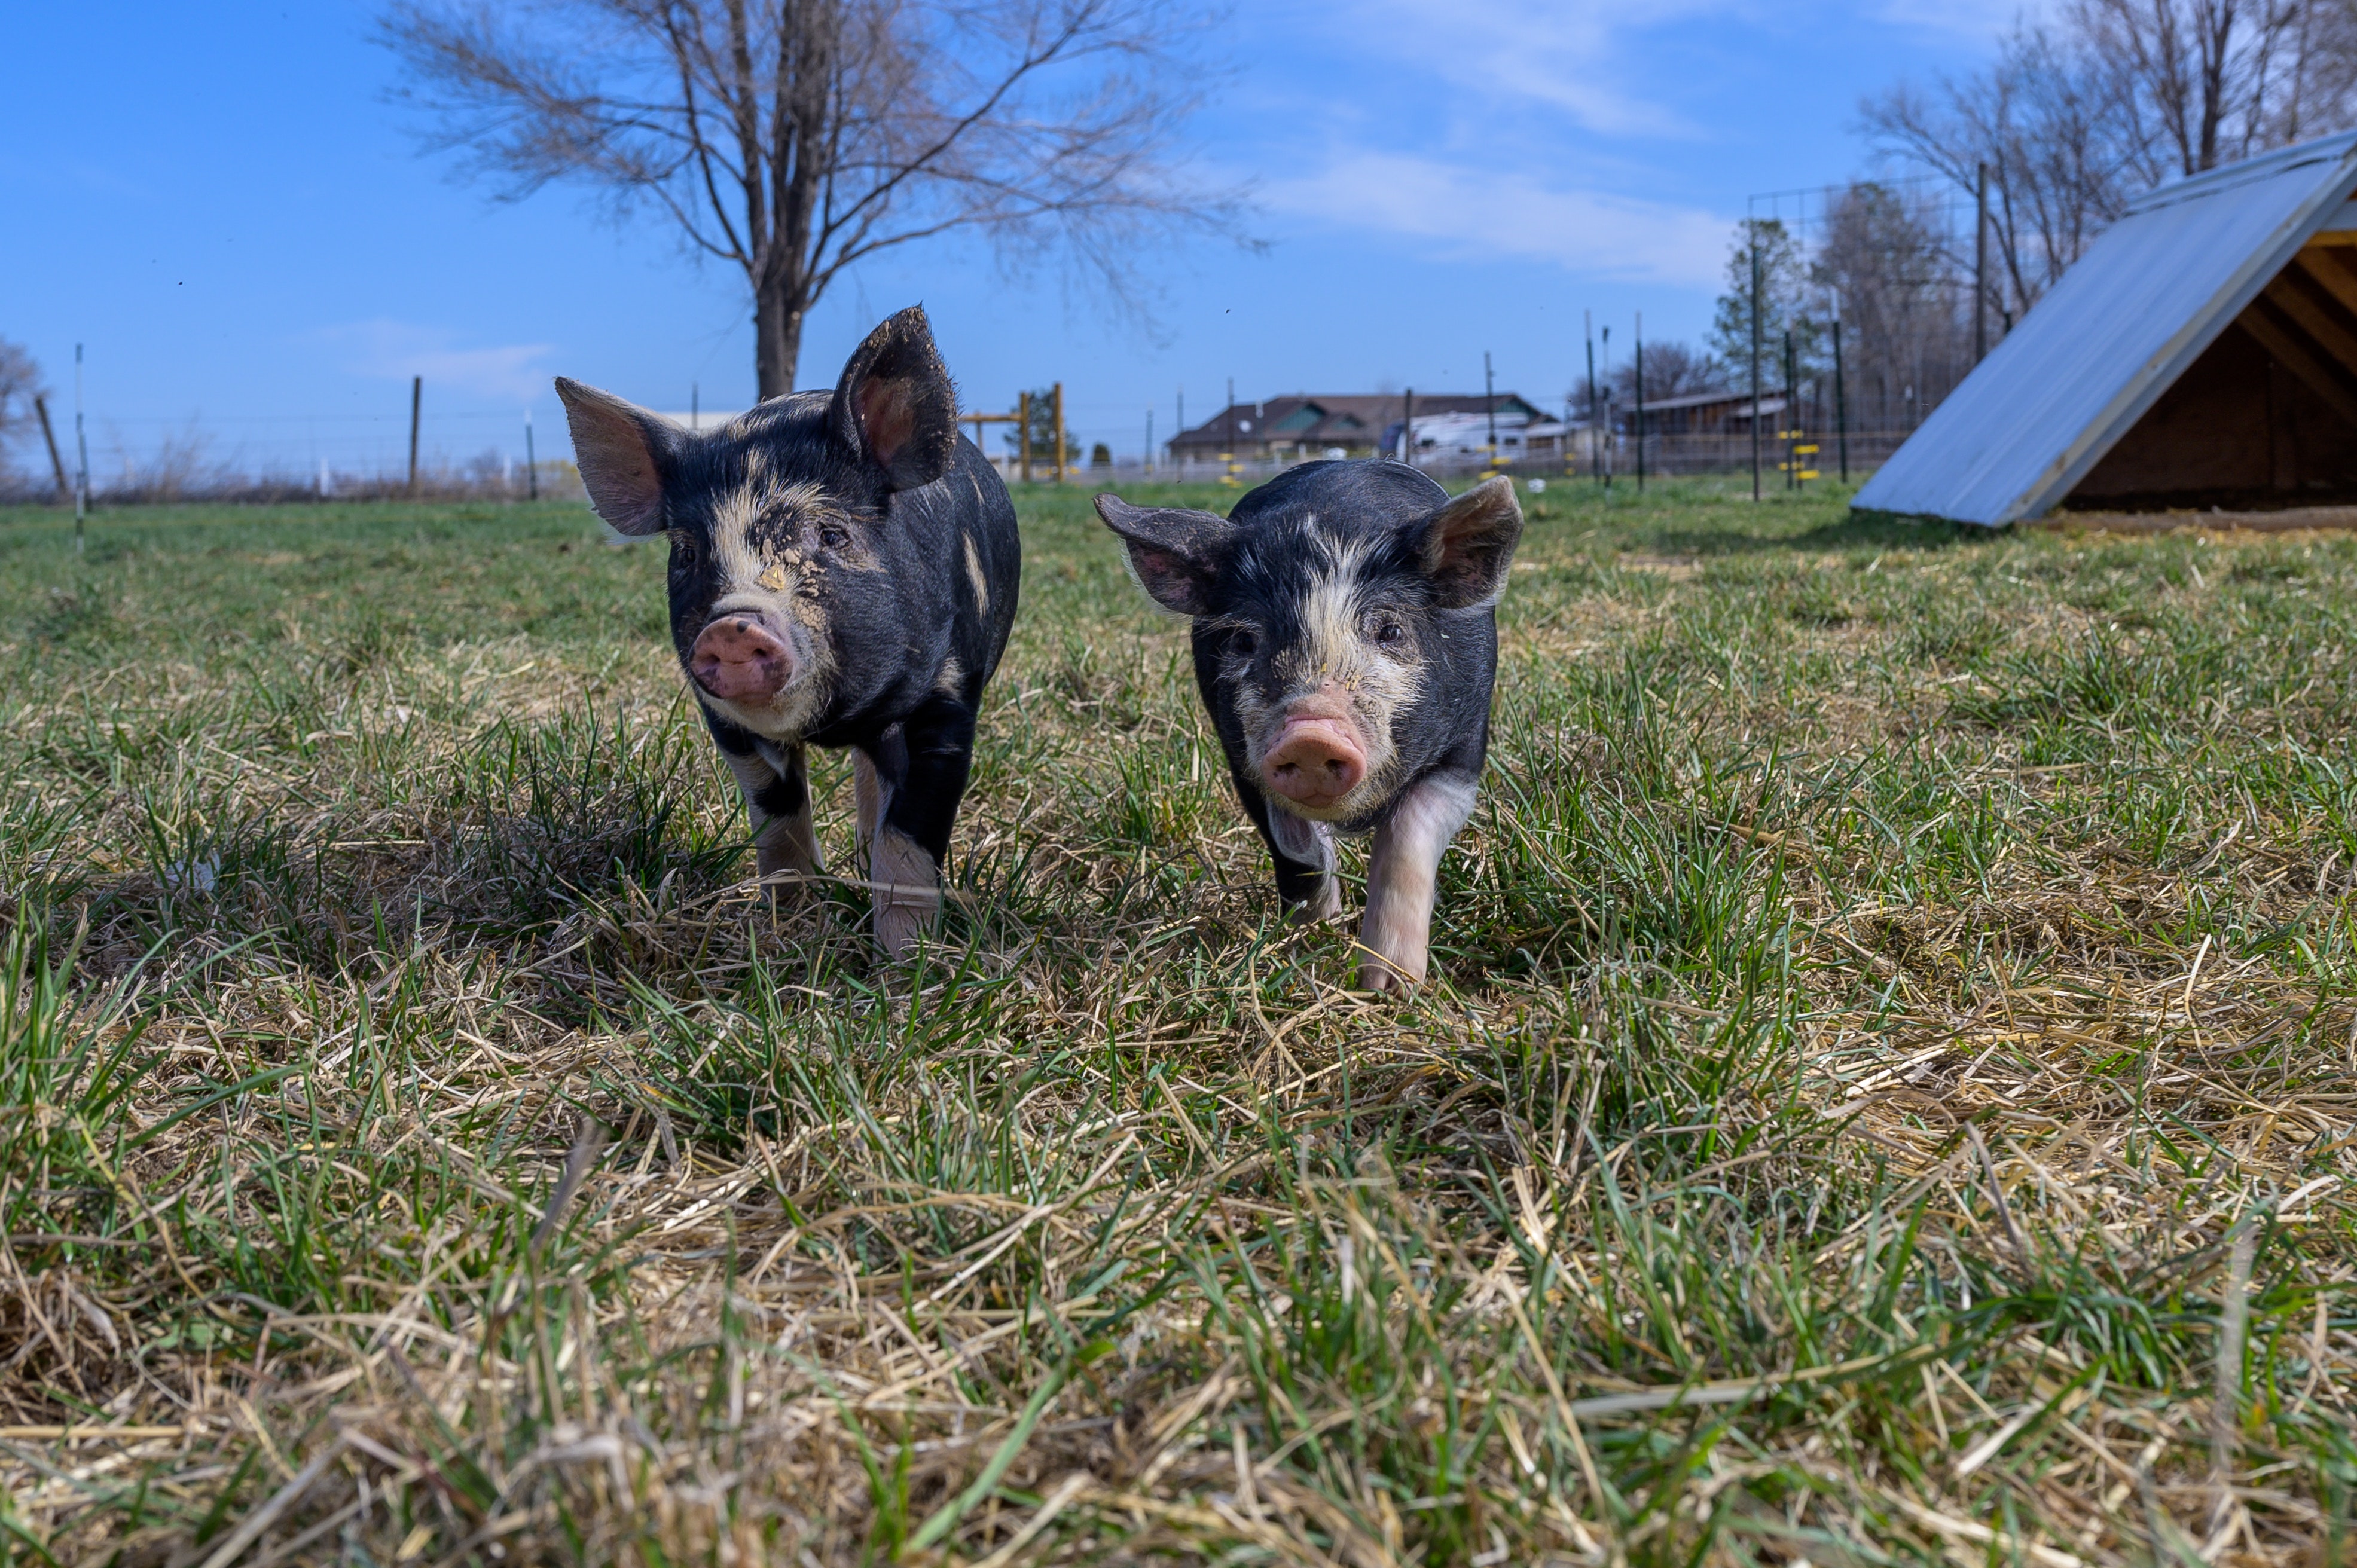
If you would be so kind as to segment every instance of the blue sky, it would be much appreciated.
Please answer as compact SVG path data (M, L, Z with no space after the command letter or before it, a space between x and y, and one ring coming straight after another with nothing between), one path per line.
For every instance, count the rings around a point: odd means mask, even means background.
M1351 7L1246 0L1228 30L1236 72L1190 131L1204 171L1253 186L1258 254L1208 240L1146 262L1164 295L1154 331L1102 311L1049 266L1011 281L985 251L950 243L884 258L823 299L806 334L801 381L825 385L868 325L909 301L925 302L968 407L1005 408L1019 388L1064 381L1074 429L1126 453L1169 435L1179 389L1195 421L1217 409L1230 376L1244 399L1299 390L1480 390L1482 351L1494 354L1500 387L1551 402L1579 374L1583 310L1626 337L1639 310L1652 337L1700 337L1746 196L1846 178L1867 160L1852 127L1860 93L1977 63L2015 8L1997 0L1364 0ZM619 230L587 197L560 189L503 206L416 152L363 5L83 4L15 9L0 69L1 335L28 345L70 407L74 343L85 342L93 470L161 440L201 438L211 456L248 466L396 467L412 373L426 378L426 446L453 458L519 448L529 408L545 455L565 450L549 376L565 372L657 407L741 407L751 398L751 337L740 274L693 262L652 219Z

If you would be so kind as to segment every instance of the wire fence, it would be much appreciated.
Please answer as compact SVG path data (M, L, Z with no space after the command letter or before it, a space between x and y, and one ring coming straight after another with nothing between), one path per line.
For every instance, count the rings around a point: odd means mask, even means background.
M1761 343L1760 385L1794 387L1793 413L1771 415L1778 426L1807 433L1763 442L1765 468L1836 467L1844 422L1851 470L1878 467L1964 378L2012 322L1976 274L1978 222L1974 196L1938 176L1910 176L1759 194L1747 200L1747 219L1775 220L1792 242L1782 326ZM263 501L312 499L580 497L559 409L439 408L430 387L414 428L406 398L392 397L376 412L189 415L179 419L91 414L78 442L71 415L57 409L53 450L29 427L0 456L0 500L60 499L86 457L91 498L103 503L204 499ZM1184 419L1183 392L1162 410L1068 396L1073 478L1258 479L1304 459L1301 453L1206 460L1172 448ZM1631 403L1616 394L1598 408L1575 462L1563 452L1524 454L1501 466L1486 452L1423 454L1418 465L1449 478L1507 466L1519 474L1637 469L1639 423ZM1663 474L1743 473L1754 463L1747 433L1663 434L1642 431L1645 470ZM1012 432L989 430L983 449L1012 479L1016 472ZM1723 366L1739 381L1750 381L1749 363Z
M18 502L54 499L72 487L85 446L91 499L110 503L203 499L258 501L313 499L366 499L411 494L436 496L579 495L563 419L534 419L519 410L434 411L429 403L417 423L415 484L411 480L411 425L406 409L381 413L194 414L181 419L88 415L78 445L70 413L51 407L55 456L36 425L20 431L14 447L0 455L0 497Z

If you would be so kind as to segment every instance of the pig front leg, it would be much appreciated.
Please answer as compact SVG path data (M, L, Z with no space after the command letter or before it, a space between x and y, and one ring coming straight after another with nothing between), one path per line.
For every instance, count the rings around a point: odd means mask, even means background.
M940 881L953 823L969 778L974 730L974 711L953 698L941 697L928 703L890 731L874 749L855 751L855 788L862 847L871 886L877 940L890 957L902 959L938 916L942 899Z
M803 748L800 746L781 746L716 719L709 725L744 799L756 845L758 871L770 897L778 897L802 877L819 875L823 868L815 837Z
M1405 790L1375 832L1368 870L1368 900L1361 933L1361 981L1367 989L1403 995L1424 980L1427 971L1429 927L1436 897L1437 865L1451 840L1469 817L1475 802L1475 783L1470 778L1435 773Z
M799 745L781 747L763 740L757 745L757 755L771 776L761 788L745 789L755 831L758 871L773 894L802 878L819 875L824 869L815 835L804 748ZM738 770L740 788L746 785L745 772Z
M1304 924L1317 924L1335 918L1340 911L1340 886L1334 873L1336 857L1330 827L1270 806L1265 794L1238 770L1233 778L1241 800L1270 850L1279 897L1290 918Z

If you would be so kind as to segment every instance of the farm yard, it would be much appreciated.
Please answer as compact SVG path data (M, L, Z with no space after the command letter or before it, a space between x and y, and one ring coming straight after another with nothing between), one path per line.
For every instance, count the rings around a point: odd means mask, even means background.
M754 897L742 816L668 649L657 551L609 545L586 507L404 504L101 511L80 555L58 510L0 515L0 1550L11 1562L139 1564L1168 1561L1387 1563L2327 1563L2346 1560L2357 1435L2357 537L2316 533L1995 533L1851 519L1838 488L1752 503L1727 480L1627 489L1559 483L1538 497L1503 606L1496 736L1480 810L1444 867L1432 983L1405 1004L1352 992L1350 929L1288 927L1199 712L1180 626L1149 608L1076 487L1020 489L1027 576L1014 644L986 705L945 931L913 970L877 959L855 886L773 910ZM816 771L822 843L848 876L849 768L829 755Z

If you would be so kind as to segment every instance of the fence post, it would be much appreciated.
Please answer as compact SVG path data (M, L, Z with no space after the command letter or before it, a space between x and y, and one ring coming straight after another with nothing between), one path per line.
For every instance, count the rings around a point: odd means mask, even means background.
M1984 161L1976 166L1975 198L1975 307L1974 311L1975 360L1975 366L1986 354L1987 259L1987 203L1989 166Z
M1587 435L1592 478L1602 478L1601 452L1597 432L1598 403L1595 367L1595 345L1591 310L1584 314L1587 401L1586 411Z
M69 499L70 489L56 439L44 395L37 395L34 401L48 454L51 459L58 498L61 503Z
M1841 318L1837 311L1832 324L1832 335L1835 377L1835 394L1838 448L1841 480L1846 486L1849 481L1849 463L1846 441L1847 425Z
M1027 485L1032 481L1032 453L1033 440L1032 419L1032 393L1027 391L1019 393L1019 469L1021 481Z
M83 377L84 346L77 342L75 349L75 431L78 456L76 475L74 548L78 555L84 550L84 524L89 504L90 484L84 406L84 387Z
M525 439L527 450L527 474L528 499L537 501L537 473L533 419L531 412L528 408L525 413Z
M1052 384L1052 392L1055 451L1054 455L1056 483L1060 486L1066 482L1066 439L1063 390L1060 381Z
M1646 478L1644 413L1644 389L1642 365L1641 311L1636 314L1636 327L1633 353L1634 432L1636 453L1636 485L1639 495L1643 494Z
M1756 221L1750 232L1749 370L1751 403L1750 436L1752 498L1756 503L1761 499L1760 364L1762 325L1760 314L1761 295L1761 266Z
M406 495L414 499L416 492L420 416L422 403L422 375L413 376L413 393L408 450Z
M1412 387L1405 390L1403 410L1402 462L1414 467L1415 448L1413 435L1415 396Z

